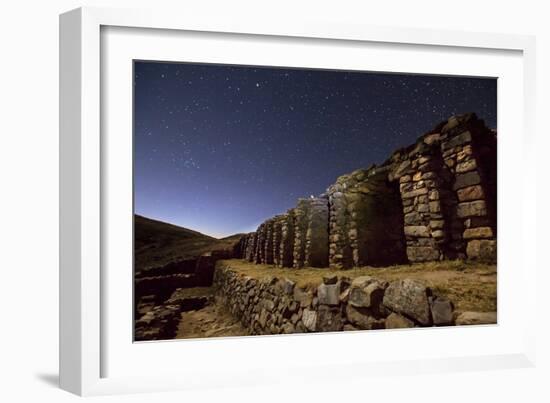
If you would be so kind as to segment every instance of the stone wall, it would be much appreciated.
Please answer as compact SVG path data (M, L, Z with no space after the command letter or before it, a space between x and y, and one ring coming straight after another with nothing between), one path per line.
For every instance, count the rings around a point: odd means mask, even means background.
M446 259L477 259L496 262L496 132L487 128L474 113L450 118L419 138L414 144L396 151L381 165L358 170L338 178L321 196L298 200L297 206L286 213L267 220L259 226L256 232L245 236L240 247L236 249L236 256L257 263L274 264L281 267L301 268L305 266L343 268L370 265L378 266L410 262L436 261Z
M421 282L409 279L397 280L389 283L369 276L364 276L353 279L343 276L329 276L324 278L322 284L312 289L299 288L293 281L286 278L267 277L261 280L241 274L231 269L231 261L220 261L216 268L214 280L215 294L218 302L229 309L234 316L238 318L249 333L254 335L269 334L382 329L436 326L445 326L463 323L462 315L455 312L452 302L435 294ZM464 324L483 323L496 323L496 313L475 313L467 312Z

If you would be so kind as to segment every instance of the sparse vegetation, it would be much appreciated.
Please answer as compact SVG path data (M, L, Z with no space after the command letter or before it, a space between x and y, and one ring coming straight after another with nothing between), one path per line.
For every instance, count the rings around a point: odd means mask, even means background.
M381 268L375 267L363 267L346 270L334 270L326 268L314 268L308 267L299 269L281 268L271 265L253 264L247 261L234 259L229 261L222 261L217 264L227 264L235 271L258 279L281 278L285 277L297 283L299 287L314 288L321 284L323 276L331 275L346 276L350 278L367 275L388 281L406 278L421 280L433 290L435 294L448 297L455 305L457 311L475 311L484 312L497 310L497 265L462 261L449 261L420 263L408 265L398 265Z

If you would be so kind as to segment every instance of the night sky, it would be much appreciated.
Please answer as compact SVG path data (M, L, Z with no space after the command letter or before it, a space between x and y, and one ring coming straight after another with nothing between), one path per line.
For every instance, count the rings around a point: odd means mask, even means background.
M475 112L492 128L496 128L496 79L490 79L275 68L146 62L135 62L134 159L135 213L219 237L255 230L261 222L294 206L298 198L320 194L341 175L386 160L396 148L411 144L421 135L453 114Z

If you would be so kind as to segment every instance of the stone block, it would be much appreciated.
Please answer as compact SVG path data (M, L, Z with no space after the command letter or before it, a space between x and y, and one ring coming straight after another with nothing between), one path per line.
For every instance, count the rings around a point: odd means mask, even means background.
M405 199L413 198L417 196L423 195L428 193L428 189L424 187L424 188L417 189L406 192L403 192L401 195L402 198Z
M463 236L464 239L474 239L493 238L494 234L493 235L493 230L489 227L479 227L477 228L469 228L464 231Z
M445 298L441 297L436 297L431 299L430 304L431 312L434 325L438 326L453 325L453 310L454 308L452 302Z
M335 306L339 304L340 288L339 284L320 284L317 289L317 296L319 304L326 305L330 305Z
M440 259L440 252L437 248L430 246L408 246L406 250L408 259L411 262L416 262L437 261Z
M455 325L472 325L493 324L497 324L497 312L462 312L455 320Z
M412 225L408 226L404 226L404 232L406 236L415 237L428 237L430 236L430 232L428 227L427 226L419 225Z
M309 309L305 309L302 314L302 322L305 328L310 331L312 332L316 331L317 316L317 312Z
M478 200L476 201L459 203L457 206L457 216L461 218L487 216L487 211L486 204L484 200Z
M482 187L478 185L471 186L457 190L457 197L459 201L467 201L482 200L485 196Z
M388 329L407 328L411 328L415 327L415 323L411 320L399 314L392 312L385 320L385 328Z
M364 330L383 329L384 327L384 320L375 318L368 309L364 308L359 308L348 304L346 308L346 316L348 320L353 324L360 329Z
M475 170L477 166L476 160L472 159L471 159L464 161L457 164L456 168L456 172L459 173L463 173Z
M451 138L450 140L443 142L441 146L443 151L471 142L472 138L470 131L466 131L456 136Z
M383 300L383 304L391 310L406 316L425 326L431 325L432 321L430 306L428 298L431 294L431 290L422 283L416 280L405 279L391 282L385 292Z
M480 184L481 179L477 171L472 171L466 173L457 175L455 178L455 182L453 186L453 190L457 190L471 186Z
M475 259L485 261L496 261L497 255L497 249L495 240L473 240L468 242L466 249L466 254L469 259Z
M317 312L317 317L316 330L324 332L334 331L338 331L342 330L343 326L343 320L341 312L338 307L331 307L324 305L320 305Z
M386 282L381 282L369 276L362 276L353 280L351 285L348 303L356 307L369 308L377 309L382 301L384 295L384 291L387 286Z

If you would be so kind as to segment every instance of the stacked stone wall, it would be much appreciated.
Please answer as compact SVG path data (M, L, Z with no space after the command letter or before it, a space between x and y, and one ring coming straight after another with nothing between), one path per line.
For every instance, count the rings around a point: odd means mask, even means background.
M489 129L473 114L452 117L418 139L414 144L396 151L382 164L341 176L321 196L299 199L296 207L261 224L254 235L246 234L246 241L236 249L236 256L255 262L299 269L305 266L338 268L342 269L368 265L378 266L410 262L436 261L446 259L477 259L496 262L496 132Z
M214 281L215 294L218 301L230 311L239 320L249 333L254 335L338 331L345 330L365 330L437 326L448 326L458 324L472 324L471 319L484 317L485 323L496 323L496 313L463 313L455 312L453 303L444 297L434 295L431 289L417 280L405 279L388 282L369 276L358 277L353 279L343 276L327 276L319 286L312 288L302 288L287 278L266 277L262 280L241 274L231 269L231 261L220 261L217 266Z

